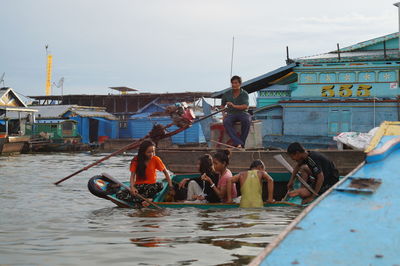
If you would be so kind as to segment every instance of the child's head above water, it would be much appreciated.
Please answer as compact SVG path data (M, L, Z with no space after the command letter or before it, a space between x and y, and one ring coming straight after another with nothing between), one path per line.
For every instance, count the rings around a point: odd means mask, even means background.
M251 163L250 168L250 170L258 170L262 171L265 170L265 166L263 162L261 160L257 159L258 160L255 160Z

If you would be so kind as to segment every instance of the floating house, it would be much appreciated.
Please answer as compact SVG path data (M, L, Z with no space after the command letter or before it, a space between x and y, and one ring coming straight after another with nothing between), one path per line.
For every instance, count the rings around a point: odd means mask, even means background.
M113 115L119 120L118 137L120 140L115 142L123 144L127 141L132 138L132 130L130 120L131 116L140 113L147 112L151 112L150 108L155 107L157 105L170 105L179 102L194 102L203 97L209 98L212 92L187 92L165 93L142 93L136 92L136 89L125 87L111 87L109 88L120 92L120 94L86 95L58 95L32 96L29 97L35 99L37 106L45 106L50 104L55 105L72 105L96 107L104 107L105 111ZM147 110L142 109L146 106Z
M113 139L118 138L118 122L116 117L104 110L104 108L94 107L86 107L74 105L49 105L47 106L34 106L38 111L33 130L35 135L50 134L50 138L69 138L79 136L82 143L88 144L91 143L100 143L108 139Z
M173 122L171 119L165 112L165 108L168 104L159 104L157 98L142 108L135 114L130 117L129 122L128 128L129 132L129 137L134 139L138 139L144 137L152 128L154 124L158 124L167 125ZM196 144L202 143L206 142L200 123L196 123L188 129L182 132L171 137L172 143L177 145ZM168 129L171 131L178 129L175 125Z
M257 92L257 108L254 112L254 118L263 121L263 140L264 146L280 147L285 148L290 142L297 141L302 142L307 148L324 148L336 145L332 137L339 133L348 131L367 132L378 125L383 121L396 121L400 119L399 78L400 57L399 50L399 33L394 33L343 48L324 54L287 60L287 65L243 83L243 88L250 93ZM224 91L214 93L213 97L220 97Z
M0 89L0 154L5 154L20 153L27 144L30 138L31 137L25 135L26 128L31 126L32 123L35 119L35 114L37 110L33 108L28 108L24 101L20 98L14 90L6 87ZM28 119L23 119L23 117L28 117Z

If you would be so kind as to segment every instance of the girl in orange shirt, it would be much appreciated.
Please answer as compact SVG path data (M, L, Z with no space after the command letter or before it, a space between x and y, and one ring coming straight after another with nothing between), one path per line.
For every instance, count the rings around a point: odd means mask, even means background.
M130 182L131 193L133 201L139 203L141 202L143 206L147 206L149 204L146 202L142 202L142 200L134 196L138 193L144 197L152 200L156 194L162 190L163 184L156 181L157 174L156 171L162 171L169 184L170 192L173 192L173 187L171 179L168 171L162 161L158 156L155 156L155 143L149 140L144 140L141 144L139 148L137 156L135 156L131 162L130 169L131 173Z

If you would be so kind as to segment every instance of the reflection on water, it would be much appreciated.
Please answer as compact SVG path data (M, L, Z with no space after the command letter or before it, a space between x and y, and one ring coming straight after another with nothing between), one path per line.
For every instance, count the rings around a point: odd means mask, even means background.
M56 187L52 183L73 171L101 157L103 154L42 154L40 155L23 155L12 157L0 157L0 264L38 264L42 265L105 264L138 265L240 265L248 263L256 255L299 213L299 209L291 207L277 207L261 210L220 209L202 210L193 208L177 209L170 209L166 211L121 209L114 206L111 202L92 196L87 189L87 180L92 176L106 171L121 180L127 180L129 176L128 167L131 157L127 156L116 157L71 179Z

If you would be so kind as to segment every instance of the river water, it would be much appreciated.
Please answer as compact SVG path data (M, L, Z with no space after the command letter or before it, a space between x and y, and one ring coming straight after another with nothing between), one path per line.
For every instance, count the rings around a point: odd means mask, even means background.
M0 264L27 265L162 265L242 265L248 263L257 254L298 215L300 209L293 207L277 207L260 210L200 210L192 208L172 209L165 212L159 212L155 210L138 210L117 208L113 203L93 196L87 189L87 180L92 176L106 171L120 180L127 180L129 176L128 167L132 156L123 156L113 157L104 163L66 181L60 186L54 186L52 183L74 171L100 158L105 154L92 155L88 153L74 154L30 154L6 157L0 157Z

